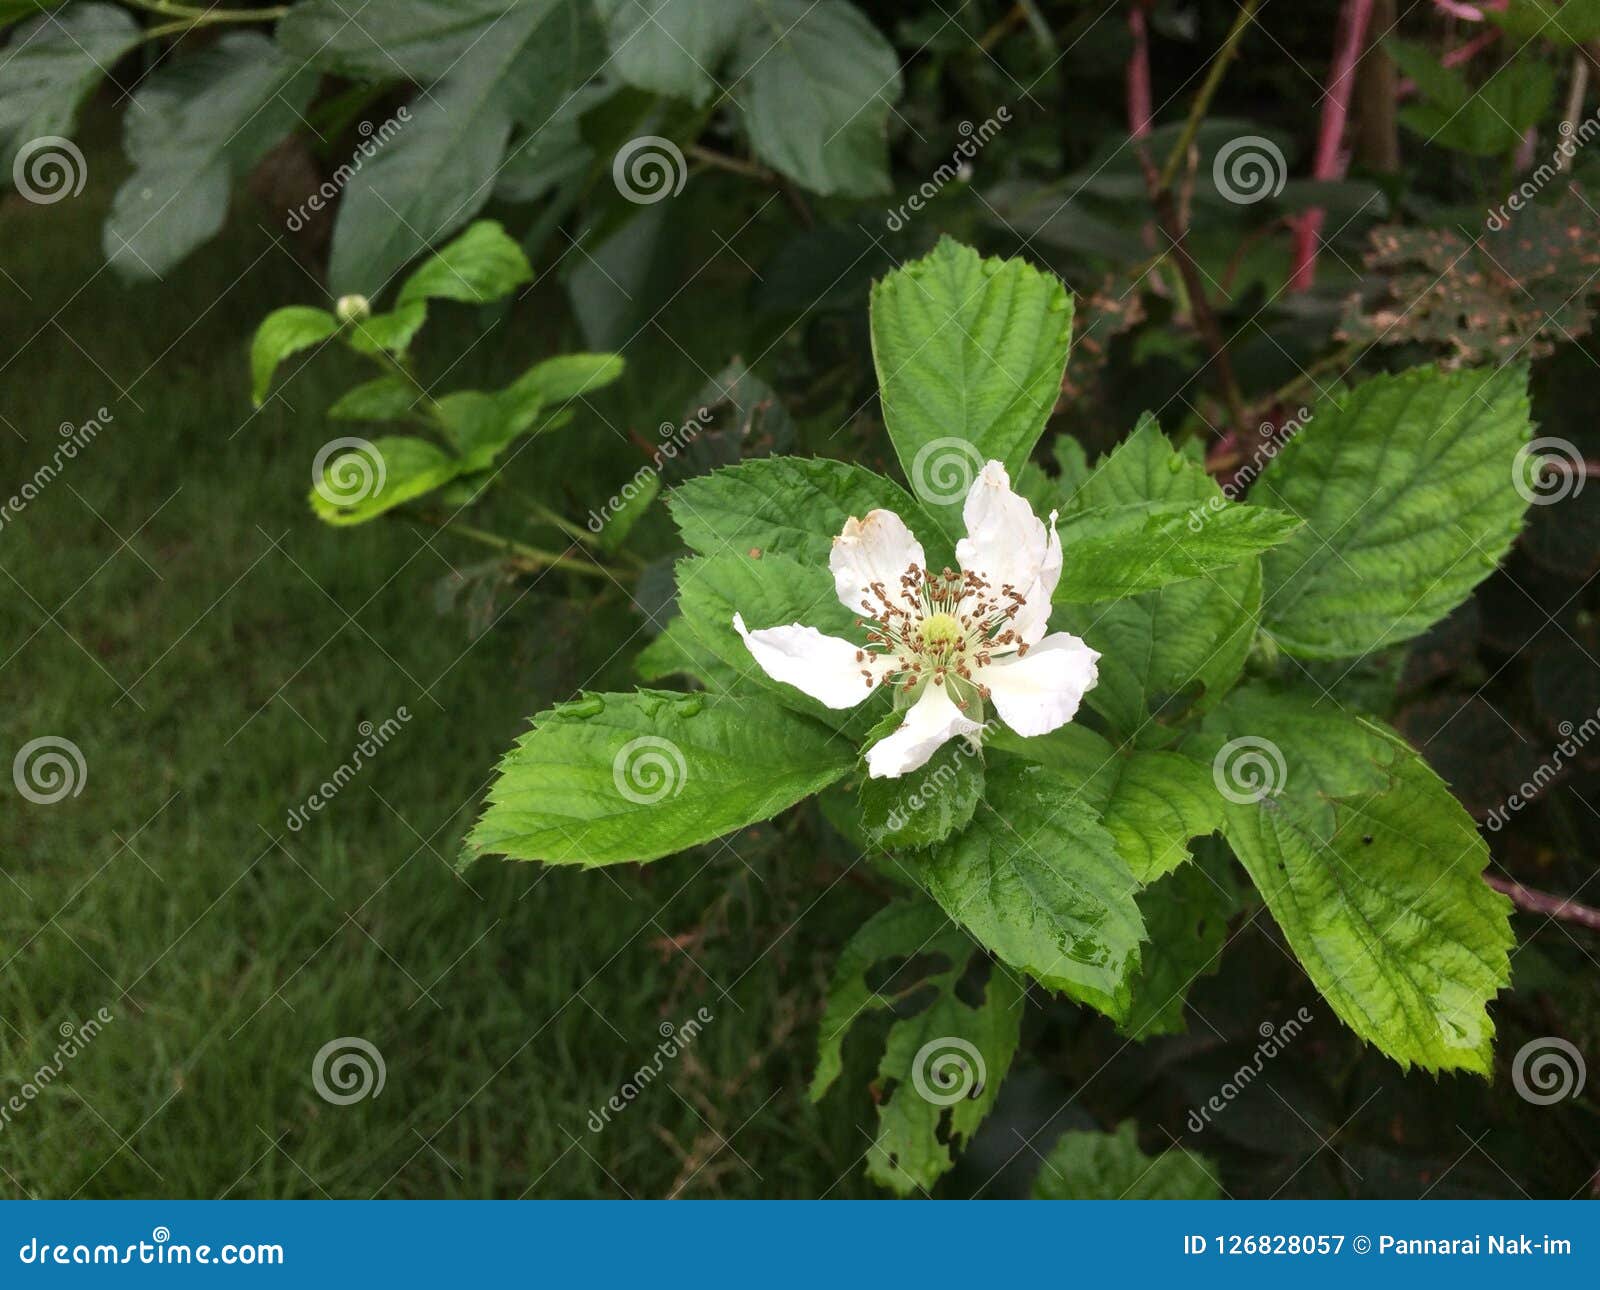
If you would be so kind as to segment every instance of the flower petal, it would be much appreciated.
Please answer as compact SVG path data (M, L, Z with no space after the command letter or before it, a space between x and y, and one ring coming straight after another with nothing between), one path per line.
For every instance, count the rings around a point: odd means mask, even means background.
M989 461L974 482L964 503L964 520L968 534L957 544L957 555L963 569L983 575L993 583L996 590L1008 584L1021 591L1031 585L1039 575L1047 554L1047 527L1035 516L1028 501L1011 490L1008 474L1000 461Z
M1076 636L1063 632L1047 636L1024 655L1002 658L975 672L975 680L988 688L996 712L1017 734L1029 737L1045 734L1071 721L1085 693L1097 683L1097 662L1100 655Z
M950 697L944 685L929 683L921 697L907 711L904 722L895 732L871 747L866 754L871 777L897 777L923 766L940 746L953 737L978 733L982 726L966 716Z
M878 599L869 590L873 583L881 582L892 597L898 594L899 580L912 565L925 566L923 548L897 514L884 509L874 509L862 520L851 517L833 544L830 559L837 595L846 608L857 614L863 613L863 601L867 600L875 607Z
M748 631L740 614L734 615L733 623L758 665L772 678L793 687L833 709L855 707L869 696L883 665L883 656L867 654L862 662L860 646L800 624ZM871 672L872 683L862 673Z

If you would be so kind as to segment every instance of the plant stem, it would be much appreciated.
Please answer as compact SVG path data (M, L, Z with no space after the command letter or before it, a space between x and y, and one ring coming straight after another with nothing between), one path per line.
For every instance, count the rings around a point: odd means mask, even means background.
M1518 908L1564 921L1575 923L1600 932L1600 910L1577 903L1569 899L1529 888L1512 880L1485 873L1484 880L1490 887L1508 896Z
M256 9L209 9L171 2L171 0L128 0L133 6L149 12L179 20L150 29L145 34L146 39L156 35L173 34L195 28L222 23L276 21L288 13L288 5Z
M1190 149L1223 77L1228 63L1232 58L1245 29L1250 25L1261 0L1245 0L1224 42L1213 61L1191 108L1183 130L1161 170L1158 188L1169 189L1179 168Z
M585 576L611 579L615 575L604 567L591 561L576 559L569 554L547 551L474 527L419 512L415 517L442 531L477 542L516 557L520 566L527 568L557 568Z

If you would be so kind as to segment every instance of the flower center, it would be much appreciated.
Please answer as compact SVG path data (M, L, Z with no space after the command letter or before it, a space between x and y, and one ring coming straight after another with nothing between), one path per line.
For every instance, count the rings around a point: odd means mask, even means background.
M932 570L912 565L901 575L894 593L882 582L873 583L861 604L868 633L867 649L858 653L858 662L865 664L869 654L892 657L892 666L861 669L869 687L889 680L908 693L929 681L949 687L959 707L966 709L973 698L988 698L988 688L974 677L974 669L989 665L994 655L1028 650L1011 622L1026 602L1024 596L1008 584L997 591L975 571Z

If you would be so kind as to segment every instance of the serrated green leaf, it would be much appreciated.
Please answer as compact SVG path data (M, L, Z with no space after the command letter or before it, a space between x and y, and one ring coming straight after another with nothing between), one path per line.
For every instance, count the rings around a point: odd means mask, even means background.
M928 901L902 900L885 907L860 927L841 953L834 972L819 1033L819 1060L809 1097L818 1102L841 1073L844 1036L862 1016L887 1012L894 1016L878 1068L879 1129L867 1162L870 1177L901 1194L929 1188L953 1165L952 1150L969 1137L992 1108L1019 1041L1023 996L1021 985L999 966L991 968L980 1000L956 987L984 955L978 946ZM900 969L874 986L873 974L895 963ZM933 997L912 1016L905 1013L931 992Z
M1287 652L1310 658L1355 657L1410 639L1454 609L1496 567L1518 533L1527 505L1513 484L1517 455L1530 434L1526 368L1447 371L1424 367L1371 380L1317 406L1308 424L1280 451L1252 490L1251 499L1303 518L1306 528L1264 558L1264 627Z
M390 435L332 455L324 463L322 479L313 487L308 498L314 511L324 522L342 527L366 522L436 488L461 474L462 463L423 439Z
M894 850L925 847L940 843L969 823L983 795L985 779L982 759L965 740L953 740L943 745L923 767L900 777L864 777L858 794L862 829L873 846Z
M487 807L468 839L474 853L586 866L655 859L716 838L778 813L845 775L856 761L854 748L818 724L760 699L640 691L630 694L600 694L542 712L500 764Z
M468 390L453 393L437 400L434 405L442 428L461 459L463 471L484 470L515 439L534 425L541 407L536 397L520 398L513 393Z
M1558 4L1550 0L1510 0L1503 9L1484 8L1483 17L1501 27L1518 42L1519 49L1529 41L1543 39L1563 45L1583 44L1600 38L1600 0L1563 0Z
M597 0L597 8L607 26L610 65L625 82L652 92L701 104L719 87L713 73L732 46L746 20L750 7L741 0Z
M1346 1025L1405 1067L1414 1063L1430 1071L1463 1069L1489 1074L1494 1028L1485 1006L1509 981L1510 903L1481 880L1488 850L1471 819L1435 774L1397 734L1382 725L1294 695L1242 687L1204 722L1194 753L1212 756L1215 781L1232 791L1224 815L1225 834L1314 984Z
M438 297L480 305L502 298L533 277L532 270L522 249L496 220L479 220L421 264L405 282L396 301L397 307Z
M80 105L118 59L138 42L141 29L125 11L106 3L75 4L59 15L45 15L17 29L7 44L0 68L0 170L10 182L18 149L39 138L73 135ZM58 180L50 176L51 182L34 185L52 193ZM75 174L64 177L74 187L84 176ZM0 14L0 22L14 19L17 13Z
M1174 722L1214 705L1240 676L1258 623L1262 583L1259 560L1248 558L1236 565L1117 602L1059 606L1054 620L1101 652L1098 685L1085 696L1089 706L1104 716L1115 734L1146 746L1161 746L1179 735ZM1117 506L1145 501L1190 504L1202 523L1230 503L1200 464L1177 453L1149 416L1091 475L1086 471L1077 493L1093 505Z
M1186 502L1108 506L1076 513L1062 522L1063 569L1053 599L1056 604L1087 603L1125 598L1237 566L1290 539L1301 522L1286 512L1236 504L1205 514Z
M889 112L903 90L899 61L891 45L856 7L843 0L758 0L747 7L747 17L735 48L729 84L742 112L754 151L761 160L817 194L868 197L889 191L886 130Z
M288 306L269 313L259 326L252 341L250 353L253 403L258 407L265 398L278 365L285 359L325 340L338 331L339 323L329 311L307 306Z
M116 192L102 235L106 258L120 274L134 279L160 276L221 229L228 209L233 181L246 173L282 137L297 127L317 84L317 75L298 60L285 57L269 39L254 32L231 32L208 47L164 65L142 84L124 118L124 147L134 171Z
M850 517L864 518L872 509L888 509L899 515L923 543L930 563L937 568L953 562L953 549L921 506L901 486L859 465L826 459L774 457L744 463L690 479L673 490L667 503L685 544L703 554L758 550L826 567L834 541Z
M1047 986L1120 1019L1128 1013L1130 980L1138 968L1143 926L1134 898L1138 884L1076 784L1044 767L1011 761L989 765L985 800L967 829L939 845L907 859L905 866L950 916L1006 962Z
M871 334L886 427L913 490L954 541L964 530L960 513L971 481L987 459L999 459L1013 476L1020 474L1057 398L1069 348L1073 313L1072 298L1060 281L1019 259L981 259L975 250L944 237L929 255L892 272L872 287Z
M1222 1194L1216 1165L1203 1156L1175 1146L1152 1158L1139 1149L1135 1122L1125 1120L1114 1133L1074 1131L1063 1134L1041 1166L1033 1193L1035 1200L1216 1200Z

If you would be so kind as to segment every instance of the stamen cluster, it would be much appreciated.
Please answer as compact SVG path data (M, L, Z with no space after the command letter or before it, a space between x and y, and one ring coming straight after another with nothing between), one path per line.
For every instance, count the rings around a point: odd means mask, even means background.
M857 662L867 664L869 654L894 656L896 666L882 670L862 667L868 689L881 682L897 683L908 692L930 678L939 686L954 678L968 684L956 688L955 701L965 710L974 691L980 699L989 698L989 688L974 679L973 669L987 666L996 654L1025 654L1028 648L1011 624L1027 599L1008 583L996 591L990 582L975 572L945 568L938 572L912 564L901 576L893 593L881 581L872 583L860 605L864 617L856 625L867 627L867 648L857 652Z

